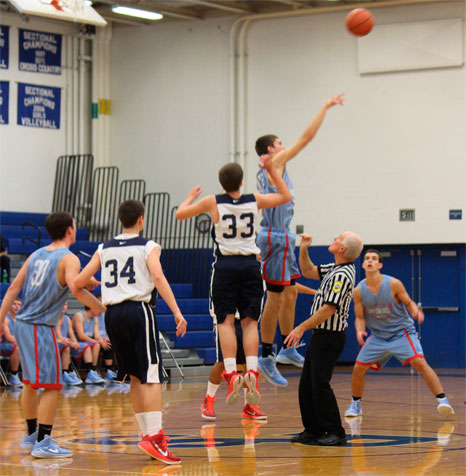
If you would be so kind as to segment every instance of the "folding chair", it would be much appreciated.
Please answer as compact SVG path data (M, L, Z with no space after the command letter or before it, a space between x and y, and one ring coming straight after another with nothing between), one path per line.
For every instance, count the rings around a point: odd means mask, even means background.
M4 360L8 359L9 362L9 357L3 356L0 355L0 380L2 381L5 386L9 386L10 384L10 383L3 368L1 364L1 361Z

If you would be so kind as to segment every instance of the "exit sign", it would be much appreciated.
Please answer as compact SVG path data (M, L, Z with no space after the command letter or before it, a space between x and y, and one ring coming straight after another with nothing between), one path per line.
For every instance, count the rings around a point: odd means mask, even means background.
M415 209L400 209L399 212L399 222L415 221Z

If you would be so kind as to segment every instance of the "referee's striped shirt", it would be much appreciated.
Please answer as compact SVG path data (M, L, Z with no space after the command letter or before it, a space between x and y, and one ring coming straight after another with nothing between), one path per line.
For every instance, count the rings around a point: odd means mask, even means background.
M318 266L321 283L314 298L311 308L311 316L325 304L336 305L335 313L325 321L317 326L316 329L322 329L334 331L342 331L346 329L349 310L353 294L355 284L356 270L353 263L346 263L338 265L332 263Z

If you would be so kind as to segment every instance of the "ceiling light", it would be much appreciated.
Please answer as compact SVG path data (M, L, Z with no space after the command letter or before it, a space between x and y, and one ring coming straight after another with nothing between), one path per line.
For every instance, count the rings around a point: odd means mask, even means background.
M116 7L112 7L112 12L120 14L150 20L159 20L163 18L163 15L155 12L137 9L126 7L118 6Z

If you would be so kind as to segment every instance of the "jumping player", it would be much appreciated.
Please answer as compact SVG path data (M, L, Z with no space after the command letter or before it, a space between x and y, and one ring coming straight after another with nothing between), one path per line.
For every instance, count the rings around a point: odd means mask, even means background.
M327 110L338 104L343 105L344 95L340 94L327 100L318 113L307 127L300 138L287 149L276 135L266 135L257 139L255 148L258 155L272 154L274 167L290 189L293 199L282 205L263 212L262 228L257 237L257 243L260 249L262 264L262 272L267 288L267 298L260 322L262 342L262 355L259 359L259 369L271 384L285 387L288 383L276 368L276 362L303 367L304 359L295 349L284 344L276 358L272 351L278 318L283 342L293 328L297 295L296 280L300 275L295 256L295 234L290 231L290 225L294 212L294 198L293 187L286 166L316 135L325 117ZM269 193L275 191L275 181L268 170L259 170L257 174L257 187L260 193Z
M137 446L152 457L167 464L177 464L182 461L168 450L166 437L162 429L162 362L158 327L153 308L149 305L155 287L172 312L176 323L176 335L185 335L187 325L164 274L160 262L161 246L151 240L140 238L139 233L144 229L144 204L136 200L126 200L119 205L119 217L124 232L111 240L100 245L92 258L76 279L75 283L78 288L84 287L96 272L102 267L102 301L107 307L105 323L112 347L116 354L119 367L118 380L122 381L125 374L130 375L131 383L131 402L143 437Z
M38 458L60 458L72 456L72 452L60 447L56 441L50 438L56 411L58 398L62 384L60 357L54 328L57 324L69 289L76 298L86 305L103 313L105 309L101 302L85 289L78 289L73 282L80 269L80 261L68 248L76 241L76 227L74 219L68 212L54 212L45 219L45 227L52 240L51 244L34 252L26 261L4 297L0 311L0 333L7 312L22 289L23 300L22 305L16 317L15 336L19 346L24 387L22 393L22 407L28 430L28 434L21 445L23 449L32 450L31 455ZM44 389L38 406L37 401L37 389ZM89 282L89 287L95 287L96 281Z
M264 166L269 172L277 187L277 193L265 194L256 193L242 195L240 191L243 181L243 170L238 163L229 163L219 170L219 180L226 193L218 195L209 195L194 203L202 192L201 187L195 187L189 192L188 197L179 207L175 215L180 221L204 213L209 213L213 223L212 233L215 241L215 259L211 278L210 301L211 314L218 329L224 360L225 372L224 376L228 383L226 399L228 404L235 403L244 381L248 387L247 402L251 405L256 405L260 399L260 393L258 387L258 331L257 324L260 314L263 291L263 286L257 254L260 252L255 243L255 224L259 209L278 206L290 200L291 196L290 191L272 164L272 156L262 156ZM243 345L246 358L246 372L244 378L238 373L236 364L237 344L234 323L236 310L239 312L243 335Z
M357 357L352 376L352 401L345 413L345 417L356 417L362 415L361 399L364 388L365 373L371 368L380 370L394 355L405 367L408 363L422 375L428 387L437 399L437 407L440 414L445 417L454 413L436 373L426 362L414 323L414 319L421 324L424 320L424 314L410 298L404 286L398 279L379 273L382 266L382 258L378 250L370 249L365 253L362 265L367 277L359 283L354 293L355 324L357 339L362 348ZM366 325L372 332L365 342L363 337L367 337Z

